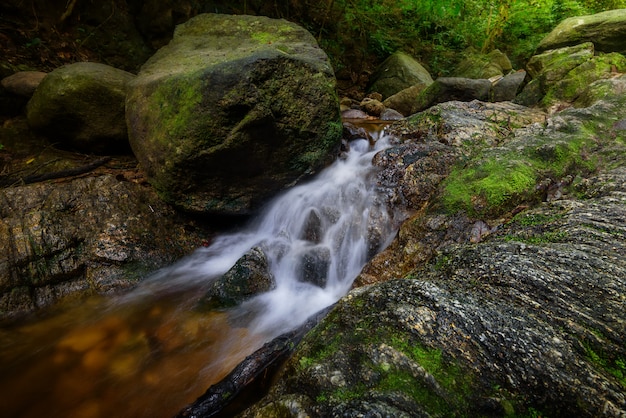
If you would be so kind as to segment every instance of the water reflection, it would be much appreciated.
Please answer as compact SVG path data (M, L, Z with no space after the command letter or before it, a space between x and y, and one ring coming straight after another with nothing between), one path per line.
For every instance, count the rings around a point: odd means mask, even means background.
M145 300L140 304L117 305L113 310L107 301L94 298L82 306L36 323L3 330L0 336L1 363L0 370L0 409L5 417L171 417L185 405L195 400L212 384L218 382L244 358L262 345L264 340L262 335L253 335L244 328L236 328L225 312L199 313L179 299L157 300ZM192 299L188 293L185 298Z

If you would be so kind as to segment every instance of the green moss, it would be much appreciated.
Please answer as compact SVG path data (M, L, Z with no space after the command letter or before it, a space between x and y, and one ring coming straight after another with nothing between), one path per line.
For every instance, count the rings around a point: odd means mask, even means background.
M626 359L619 357L612 359L605 355L604 353L594 350L590 343L582 342L587 357L592 363L608 372L615 377L622 387L626 388Z
M445 207L450 211L467 210L474 214L481 212L492 212L493 209L511 205L513 201L523 200L527 194L531 193L537 180L538 172L532 165L524 161L491 158L467 168L461 167L454 168L444 184L445 189L443 200ZM486 207L480 209L474 203L478 197L486 203Z
M191 77L189 78L175 78L159 84L152 96L151 101L151 114L154 115L152 122L163 128L159 130L154 130L159 140L168 144L172 138L176 138L184 135L185 130L197 123L196 119L197 115L195 110L202 100L201 80L197 77Z
M562 231L549 231L544 233L527 235L521 234L507 235L503 238L507 241L516 241L535 245L551 243L563 242L567 238L567 234Z
M512 149L498 152L497 156L484 155L476 157L463 165L457 165L443 183L444 189L442 199L444 206L449 213L463 210L475 216L496 216L514 208L518 204L539 199L541 191L535 187L539 179L560 179L572 173L591 172L596 169L597 161L591 154L589 150L595 146L592 133L585 130L573 134L570 140L557 142L547 137L543 143L528 143Z
M251 38L263 44L269 44L276 41L278 37L274 34L266 32L256 32L251 34Z
M552 214L530 213L531 214L523 213L519 213L508 223L513 224L525 227L538 226L545 225L562 218L564 214Z

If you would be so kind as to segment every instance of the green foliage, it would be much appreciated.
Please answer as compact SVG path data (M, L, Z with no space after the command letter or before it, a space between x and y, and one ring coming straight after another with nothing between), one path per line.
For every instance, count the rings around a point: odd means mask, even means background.
M379 60L398 50L403 50L421 60L433 75L449 75L456 60L455 54L469 47L487 52L496 47L506 53L519 69L530 56L541 39L563 19L571 16L591 14L606 10L626 7L626 0L421 0L383 0L375 2L368 0L331 0L324 2L306 0L295 3L301 5L302 16L290 16L304 22L306 27L317 36L322 46L329 54L336 68L352 67L365 64L368 59Z

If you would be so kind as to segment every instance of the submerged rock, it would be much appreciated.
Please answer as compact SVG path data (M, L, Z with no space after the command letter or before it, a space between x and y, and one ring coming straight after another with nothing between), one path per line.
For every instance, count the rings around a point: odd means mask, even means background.
M202 307L207 309L226 308L235 306L248 299L261 293L272 290L276 285L274 278L270 270L266 255L261 247L254 247L241 257L230 270L220 277L213 280L200 303Z
M200 15L177 27L173 40L154 55L143 67L131 85L127 100L127 119L132 148L151 182L163 199L184 210L201 213L251 214L281 189L318 170L334 159L339 149L342 129L333 71L327 57L309 32L293 23L256 16L235 16L216 14Z

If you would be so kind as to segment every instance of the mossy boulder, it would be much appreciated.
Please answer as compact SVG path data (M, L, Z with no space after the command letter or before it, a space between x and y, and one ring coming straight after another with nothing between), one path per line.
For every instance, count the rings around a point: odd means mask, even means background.
M548 86L564 78L567 73L576 67L589 60L595 53L594 44L587 42L578 45L550 50L544 52L533 56L527 63L527 69L529 74L533 79L541 77L544 84Z
M598 80L611 77L620 73L626 72L626 57L618 53L612 53L606 54L600 53L571 70L560 80L550 87L543 101L545 107L557 102L566 102L570 103L574 102L579 98L581 94L587 90L590 84Z
M512 69L512 65L508 57L498 49L485 54L470 52L466 53L464 58L457 66L452 75L456 77L479 79L488 79L494 77L503 76L509 73Z
M531 58L528 63L528 69L533 79L525 88L522 97L518 98L518 102L529 105L540 103L545 107L564 103L573 103L582 93L586 91L590 84L598 80L612 77L626 71L626 59L623 54L595 52L593 44L588 42L583 44L546 51Z
M262 17L202 14L177 27L172 41L156 53L142 68L137 78L131 83L127 101L127 120L131 145L149 180L163 199L184 210L199 213L246 214L253 212L278 191L330 163L339 150L342 129L333 71L325 54L306 30L290 22Z
M388 57L376 70L370 78L370 83L367 89L370 92L376 92L381 94L385 99L409 87L420 84L428 86L433 83L433 79L426 69L417 61L406 53L401 52L397 52Z
M27 116L29 124L34 130L45 135L52 141L66 148L70 148L85 152L103 154L125 152L129 151L128 138L125 117L125 102L127 85L135 76L130 73L103 64L83 62L64 66L52 71L41 81L27 105Z
M537 49L538 52L569 46L580 44L586 42L592 42L595 46L596 50L604 52L613 52L626 53L626 9L617 9L586 16L573 17L564 20L551 31L540 43Z

